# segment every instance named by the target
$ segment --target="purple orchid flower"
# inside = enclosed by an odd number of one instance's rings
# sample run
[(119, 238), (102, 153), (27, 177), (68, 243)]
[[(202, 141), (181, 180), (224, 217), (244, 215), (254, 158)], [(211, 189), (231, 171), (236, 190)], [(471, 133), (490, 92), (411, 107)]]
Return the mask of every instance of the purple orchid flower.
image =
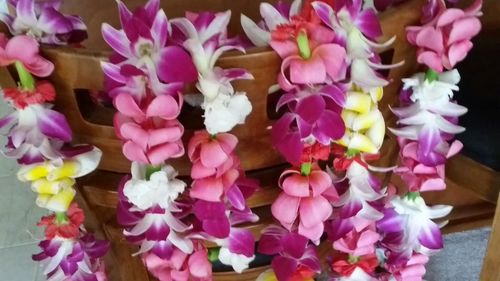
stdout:
[[(159, 10), (159, 0), (151, 0), (143, 7), (139, 7), (132, 13), (122, 2), (118, 2), (121, 24), (123, 29), (118, 30), (105, 23), (101, 26), (104, 39), (115, 52), (111, 59), (111, 63), (118, 66), (113, 67), (104, 62), (103, 67), (107, 76), (121, 84), (126, 84), (130, 77), (138, 76), (137, 70), (130, 68), (122, 69), (123, 65), (131, 65), (145, 72), (152, 89), (157, 95), (165, 91), (165, 86), (160, 83), (175, 83), (170, 87), (179, 87), (179, 82), (191, 82), (196, 80), (196, 71), (187, 52), (178, 46), (173, 46), (166, 44), (172, 29), (163, 10)], [(175, 65), (183, 67), (170, 67)]]
[(102, 258), (109, 249), (109, 242), (95, 239), (93, 235), (89, 234), (85, 234), (79, 240), (61, 239), (57, 238), (50, 240), (44, 240), (38, 244), (42, 252), (33, 256), (33, 260), (39, 261), (44, 265), (43, 272), (47, 276), (49, 280), (61, 281), (68, 280), (103, 281), (107, 280), (104, 270), (104, 264)]
[(384, 48), (394, 43), (395, 37), (382, 44), (378, 44), (374, 40), (382, 34), (381, 27), (375, 12), (373, 9), (362, 9), (362, 0), (336, 2), (336, 11), (329, 5), (318, 1), (312, 4), (315, 11), (324, 24), (335, 31), (335, 42), (346, 47), (347, 52), (351, 67), (350, 72), (352, 82), (361, 87), (368, 89), (388, 85), (389, 81), (376, 72), (377, 69), (388, 69), (400, 66), (405, 62), (401, 62), (390, 65), (382, 65), (379, 60), (377, 55), (374, 49)]
[(452, 210), (452, 206), (440, 205), (428, 207), (423, 198), (419, 196), (412, 198), (409, 194), (403, 198), (395, 197), (391, 202), (394, 208), (384, 210), (384, 216), (377, 224), (378, 229), (386, 236), (384, 243), (390, 250), (404, 255), (410, 257), (413, 251), (427, 255), (433, 254), (443, 248), (443, 239), (439, 228), (447, 223), (436, 224), (431, 220), (445, 217)]
[(284, 105), (288, 105), (290, 111), (281, 117), (273, 126), (272, 136), (274, 144), (284, 157), (291, 163), (299, 163), (304, 146), (303, 140), (309, 138), (322, 144), (327, 145), (332, 141), (341, 138), (345, 132), (345, 125), (343, 120), (340, 115), (341, 109), (345, 102), (345, 91), (341, 86), (333, 85), (329, 85), (316, 89), (305, 89), (287, 93), (282, 96), (277, 105), (277, 110)]
[(63, 143), (71, 141), (72, 137), (72, 132), (64, 116), (63, 115), (40, 104), (32, 104), (21, 110), (18, 110), (0, 119), (0, 128), (8, 131), (4, 134), (8, 137), (7, 149), (4, 153), (7, 157), (16, 159), (20, 164), (30, 164), (43, 161), (47, 159), (56, 159), (61, 156), (58, 150), (62, 147)]
[(271, 31), (275, 30), (280, 25), (289, 23), (293, 17), (299, 14), (302, 0), (294, 0), (292, 4), (287, 3), (283, 1), (279, 1), (274, 5), (267, 3), (260, 3), (260, 13), (262, 17), (262, 21), (257, 24), (248, 17), (242, 14), (240, 19), (242, 27), (246, 35), (253, 45), (258, 46), (267, 46), (271, 40)]
[(320, 262), (315, 247), (311, 244), (309, 244), (308, 239), (294, 232), (289, 232), (285, 229), (276, 225), (272, 225), (263, 230), (259, 243), (258, 252), (268, 255), (276, 255), (273, 259), (271, 265), (278, 280), (288, 280), (299, 270), (305, 270), (319, 273), (321, 270)]
[(165, 260), (169, 260), (175, 248), (187, 254), (193, 253), (193, 244), (191, 240), (184, 237), (186, 233), (192, 227), (185, 224), (173, 214), (182, 212), (179, 205), (176, 201), (171, 201), (168, 208), (163, 208), (157, 205), (145, 210), (141, 210), (134, 206), (124, 194), (124, 188), (130, 177), (126, 176), (119, 185), (119, 200), (117, 214), (118, 222), (125, 227), (124, 234), (127, 240), (132, 243), (140, 246), (139, 254), (150, 252)]
[(80, 17), (71, 15), (65, 15), (58, 11), (60, 5), (60, 1), (48, 1), (22, 0), (14, 0), (8, 2), (14, 7), (16, 12), (15, 17), (6, 13), (0, 13), (0, 20), (6, 24), (10, 32), (14, 35), (26, 34), (32, 36), (42, 43), (62, 45), (69, 43), (79, 43), (87, 38), (86, 27)]

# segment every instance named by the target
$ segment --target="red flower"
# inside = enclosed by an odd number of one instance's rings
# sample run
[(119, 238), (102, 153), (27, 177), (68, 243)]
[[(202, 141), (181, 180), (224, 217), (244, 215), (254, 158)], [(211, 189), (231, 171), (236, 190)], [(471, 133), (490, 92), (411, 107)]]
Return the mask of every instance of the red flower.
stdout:
[(324, 145), (318, 142), (316, 142), (316, 143), (310, 146), (304, 148), (302, 155), (301, 161), (302, 163), (307, 162), (315, 162), (318, 160), (322, 160), (326, 161), (329, 158), (331, 149), (329, 145)]
[(79, 229), (85, 219), (83, 211), (78, 207), (77, 203), (72, 203), (64, 217), (60, 219), (60, 215), (53, 214), (51, 215), (42, 217), (37, 226), (46, 226), (45, 233), (46, 239), (50, 240), (57, 236), (64, 238), (77, 238), (79, 233)]
[(375, 254), (367, 255), (356, 258), (358, 259), (354, 262), (349, 260), (349, 254), (340, 254), (335, 257), (331, 266), (332, 270), (338, 273), (343, 276), (350, 276), (358, 266), (367, 273), (372, 273), (379, 264), (378, 260)]
[(37, 82), (35, 90), (31, 91), (17, 88), (4, 88), (4, 97), (10, 101), (18, 109), (23, 109), (27, 106), (33, 104), (41, 104), (47, 102), (54, 101), (56, 93), (54, 87), (50, 82), (46, 81)]
[(317, 273), (313, 271), (309, 268), (303, 265), (299, 265), (297, 269), (293, 275), (287, 280), (290, 281), (295, 281), (314, 280), (312, 279), (316, 274)]

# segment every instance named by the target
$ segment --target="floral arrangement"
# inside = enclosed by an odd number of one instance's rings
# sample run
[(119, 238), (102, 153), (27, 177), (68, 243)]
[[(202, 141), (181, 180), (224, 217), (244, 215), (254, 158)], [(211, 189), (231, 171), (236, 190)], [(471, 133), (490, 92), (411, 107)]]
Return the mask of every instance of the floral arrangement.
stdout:
[[(390, 108), (398, 118), (398, 127), (389, 129), (397, 137), (400, 148), (399, 163), (393, 167), (375, 167), (369, 163), (379, 158), (387, 126), (378, 105), (383, 96), (383, 87), (391, 83), (378, 70), (397, 68), (405, 62), (383, 65), (377, 51), (392, 45), (394, 38), (382, 43), (375, 41), (383, 34), (375, 10), (363, 7), (362, 0), (279, 2), (275, 5), (260, 3), (261, 21), (257, 23), (242, 14), (240, 22), (247, 38), (229, 37), (227, 30), (232, 11), (188, 13), (183, 17), (169, 20), (157, 0), (150, 1), (132, 11), (121, 1), (117, 2), (121, 27), (102, 24), (102, 36), (113, 51), (108, 61), (101, 62), (105, 80), (104, 87), (116, 111), (113, 122), (116, 135), (123, 143), (122, 152), (131, 163), (131, 174), (124, 177), (118, 188), (117, 220), (123, 226), (125, 238), (138, 249), (137, 253), (151, 274), (159, 280), (212, 280), (212, 263), (217, 261), (239, 273), (248, 268), (257, 255), (272, 256), (271, 268), (260, 275), (257, 280), (303, 281), (326, 275), (327, 280), (422, 280), (429, 257), (444, 247), (440, 230), (447, 222), (435, 222), (451, 212), (451, 206), (427, 206), (420, 192), (446, 189), (444, 170), (446, 160), (459, 152), (462, 146), (453, 136), (465, 129), (458, 125), (458, 117), (468, 111), (452, 99), (460, 77), (454, 66), (465, 58), (472, 45), (471, 40), (480, 30), (481, 0), (464, 10), (446, 7), (444, 0), (430, 1), (424, 7), (421, 26), (407, 26), (407, 40), (417, 48), (417, 61), (429, 70), (403, 80), (399, 108)], [(55, 89), (47, 80), (35, 81), (33, 76), (48, 77), (55, 66), (39, 55), (39, 44), (77, 44), (86, 38), (86, 28), (79, 17), (59, 13), (60, 1), (9, 0), (16, 15), (0, 14), (0, 18), (9, 28), (13, 38), (0, 37), (0, 66), (12, 65), (19, 77), (18, 88), (3, 88), (4, 97), (16, 110), (0, 120), (0, 127), (5, 129), (8, 140), (4, 154), (17, 160), (21, 165), (18, 176), (21, 181), (31, 182), (33, 191), (38, 193), (36, 204), (54, 213), (41, 219), (40, 226), (45, 226), (45, 239), (40, 244), (42, 252), (32, 257), (45, 265), (44, 272), (50, 280), (106, 280), (103, 258), (109, 243), (97, 240), (83, 229), (84, 213), (73, 200), (75, 179), (94, 171), (102, 153), (94, 146), (71, 144), (71, 131), (65, 117), (47, 104), (55, 99)], [(242, 225), (260, 220), (245, 201), (260, 187), (258, 181), (247, 177), (236, 152), (238, 137), (230, 132), (252, 112), (252, 105), (245, 92), (236, 91), (232, 81), (253, 79), (252, 73), (240, 68), (222, 68), (216, 64), (220, 56), (229, 51), (244, 52), (250, 46), (270, 46), (282, 60), (276, 88), (282, 91), (276, 109), (284, 112), (272, 126), (271, 137), (276, 149), (290, 165), (279, 178), (280, 193), (271, 206), (271, 212), (278, 223), (264, 229), (257, 244), (254, 234)], [(187, 135), (179, 118), (185, 104), (203, 109), (203, 129)], [(398, 192), (392, 184), (383, 184), (374, 174), (394, 171), (405, 182), (408, 192)], [(189, 178), (181, 178), (171, 161), (186, 154), (192, 165)], [(322, 262), (317, 249), (327, 245), (330, 256)], [(378, 1), (379, 8), (392, 5), (394, 1)], [(199, 93), (185, 93), (189, 85), (194, 85)]]
[(58, 10), (61, 2), (55, 1), (42, 5), (31, 0), (8, 1), (15, 9), (17, 15), (0, 14), (0, 18), (9, 28), (13, 37), (9, 39), (4, 34), (0, 34), (0, 66), (10, 66), (19, 78), (16, 88), (2, 88), (4, 98), (15, 110), (0, 119), (0, 128), (7, 138), (7, 143), (3, 152), (6, 157), (16, 159), (20, 166), (17, 176), (20, 181), (30, 183), (32, 191), (37, 194), (36, 203), (39, 207), (48, 210), (50, 214), (42, 217), (38, 225), (45, 228), (45, 236), (39, 244), (41, 252), (33, 256), (33, 260), (40, 262), (43, 267), (43, 272), (49, 280), (106, 280), (104, 264), (102, 258), (110, 247), (107, 242), (98, 240), (82, 226), (86, 216), (75, 201), (75, 179), (86, 175), (96, 169), (102, 154), (98, 148), (90, 145), (72, 145), (72, 133), (64, 115), (52, 109), (50, 103), (56, 98), (56, 90), (50, 82), (45, 80), (36, 80), (35, 76), (42, 78), (49, 76), (54, 71), (54, 65), (39, 54), (39, 43), (61, 44), (76, 43), (86, 38), (85, 26), (78, 17), (62, 15)]

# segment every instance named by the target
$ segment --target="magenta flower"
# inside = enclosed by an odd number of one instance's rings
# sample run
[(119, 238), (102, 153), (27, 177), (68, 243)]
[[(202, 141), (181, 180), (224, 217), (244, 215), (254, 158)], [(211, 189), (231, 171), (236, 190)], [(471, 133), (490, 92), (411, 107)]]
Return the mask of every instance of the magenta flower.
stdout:
[(464, 59), (473, 45), (471, 39), (478, 34), (481, 28), (481, 23), (477, 17), (481, 15), (480, 9), (482, 5), (482, 1), (478, 0), (470, 7), (464, 10), (456, 8), (444, 9), (431, 21), (422, 26), (412, 26), (407, 28), (407, 38), (410, 43), (418, 47), (417, 56), (417, 61), (428, 66), (435, 71), (441, 72), (445, 69), (451, 70), (456, 64)]
[[(122, 2), (118, 2), (118, 6), (120, 14), (120, 19), (123, 29), (117, 30), (105, 22), (102, 27), (102, 31), (104, 39), (115, 52), (111, 62), (120, 66), (129, 64), (145, 71), (152, 85), (156, 85), (161, 82), (166, 83), (188, 82), (195, 81), (196, 77), (196, 71), (187, 52), (178, 46), (172, 46), (167, 44), (171, 28), (164, 11), (159, 9), (159, 0), (150, 0), (144, 7), (140, 7), (132, 13), (128, 9)], [(182, 67), (170, 67), (174, 65)]]
[(184, 149), (181, 138), (184, 130), (180, 122), (176, 119), (179, 114), (182, 103), (182, 96), (178, 95), (175, 97), (169, 95), (165, 95), (154, 97), (145, 109), (141, 109), (139, 104), (131, 95), (123, 93), (117, 96), (114, 100), (114, 104), (118, 112), (115, 116), (115, 128), (117, 135), (125, 141), (123, 148), (124, 155), (130, 160), (157, 165), (170, 158), (181, 157), (184, 153)]
[(324, 145), (328, 145), (333, 141), (342, 137), (345, 132), (345, 125), (343, 120), (340, 115), (341, 108), (345, 102), (345, 93), (343, 89), (336, 85), (330, 85), (319, 88), (319, 90), (305, 89), (287, 93), (282, 96), (277, 106), (278, 109), (287, 103), (290, 112), (284, 114), (273, 126), (272, 134), (273, 144), (290, 163), (299, 164), (304, 146), (303, 140), (309, 138)]
[(324, 229), (323, 223), (329, 218), (332, 213), (332, 207), (330, 201), (336, 200), (338, 196), (332, 184), (332, 180), (327, 173), (319, 169), (319, 167), (314, 167), (309, 174), (302, 174), (299, 170), (292, 169), (284, 171), (280, 177), (280, 185), (283, 191), (278, 197), (272, 205), (271, 210), (274, 217), (287, 229), (291, 230), (299, 216), (298, 233), (312, 240), (313, 242), (318, 243)]
[(443, 190), (446, 188), (445, 177), (445, 160), (457, 154), (461, 149), (463, 145), (459, 141), (455, 141), (450, 145), (442, 150), (442, 154), (435, 151), (433, 159), (439, 159), (438, 163), (434, 165), (429, 165), (420, 162), (418, 155), (419, 147), (420, 143), (400, 138), (398, 139), (401, 149), (401, 166), (395, 169), (394, 172), (399, 175), (405, 182), (411, 192), (428, 191)]
[(426, 272), (425, 266), (429, 260), (428, 256), (422, 254), (414, 253), (406, 262), (393, 264), (389, 263), (384, 264), (386, 268), (392, 275), (396, 281), (422, 281)]
[(309, 244), (307, 238), (296, 233), (290, 232), (278, 226), (272, 225), (263, 230), (259, 243), (258, 250), (261, 253), (268, 255), (276, 255), (273, 259), (271, 265), (278, 280), (289, 280), (298, 271), (305, 271), (317, 273), (321, 272), (321, 265), (314, 245)]
[(7, 1), (15, 8), (16, 16), (12, 16), (6, 13), (0, 13), (0, 21), (5, 23), (12, 35), (20, 35), (25, 34), (33, 37), (38, 41), (42, 43), (55, 44), (60, 45), (68, 43), (79, 43), (87, 38), (86, 26), (82, 21), (80, 17), (72, 15), (70, 16), (64, 15), (58, 11), (60, 6), (60, 1), (46, 1), (22, 0)]
[(86, 280), (105, 281), (107, 280), (104, 269), (103, 257), (109, 249), (109, 242), (97, 240), (90, 234), (86, 234), (77, 240), (56, 238), (49, 240), (44, 240), (38, 244), (42, 251), (41, 253), (32, 256), (33, 260), (41, 262), (43, 266), (43, 272), (49, 280)]
[(20, 62), (26, 70), (36, 76), (43, 77), (49, 76), (53, 72), (54, 66), (51, 62), (39, 55), (39, 45), (37, 41), (31, 37), (22, 35), (16, 36), (8, 40), (5, 35), (0, 33), (0, 66), (5, 66)]

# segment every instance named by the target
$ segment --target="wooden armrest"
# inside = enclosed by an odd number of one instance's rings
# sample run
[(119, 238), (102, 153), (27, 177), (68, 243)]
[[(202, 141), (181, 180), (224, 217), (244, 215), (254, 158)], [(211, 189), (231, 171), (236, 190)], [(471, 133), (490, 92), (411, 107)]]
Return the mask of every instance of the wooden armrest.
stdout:
[(446, 175), (447, 179), (460, 186), (468, 189), (474, 192), (479, 197), (482, 199), (492, 203), (496, 203), (500, 190), (500, 173), (469, 158), (460, 154), (449, 160), (446, 166)]
[(480, 281), (500, 281), (500, 224), (500, 196), (497, 204), (496, 211), (488, 244), (486, 251), (486, 255), (484, 261)]

